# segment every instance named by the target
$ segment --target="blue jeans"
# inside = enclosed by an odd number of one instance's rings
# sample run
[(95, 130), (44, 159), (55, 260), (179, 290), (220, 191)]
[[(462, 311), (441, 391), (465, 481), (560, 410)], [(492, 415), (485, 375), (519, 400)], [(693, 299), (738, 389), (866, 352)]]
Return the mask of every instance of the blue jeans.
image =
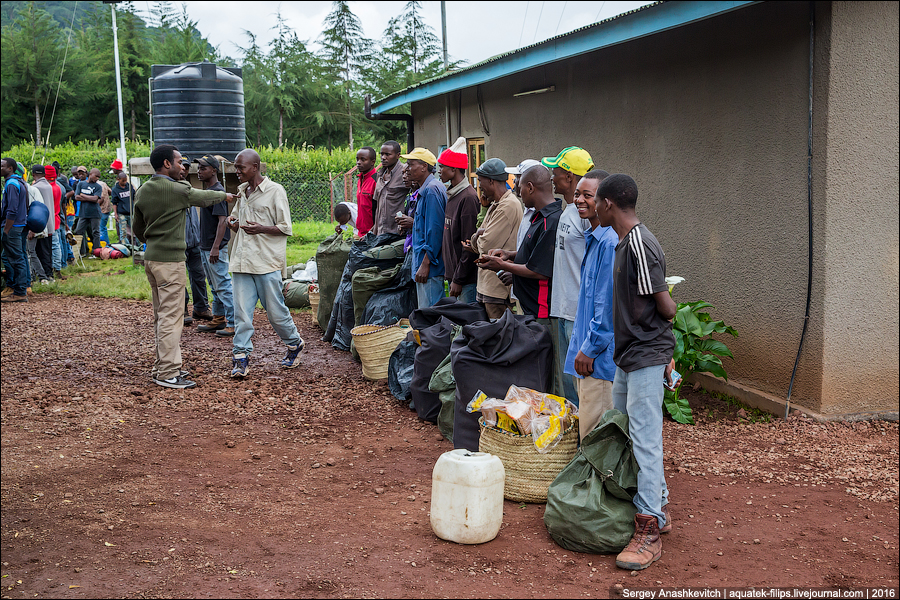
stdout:
[[(66, 228), (62, 228), (57, 232), (60, 236), (61, 248), (63, 255), (63, 259), (64, 267), (69, 261), (74, 260), (74, 255), (71, 247), (66, 240)], [(66, 215), (66, 221), (70, 231), (72, 228), (74, 223), (75, 217), (74, 215)]]
[(30, 274), (28, 270), (27, 245), (25, 226), (11, 228), (8, 234), (4, 232), (1, 239), (4, 255), (3, 260), (7, 269), (7, 285), (13, 289), (14, 295), (26, 296), (26, 287), (30, 286)]
[(639, 513), (656, 516), (660, 528), (666, 524), (661, 507), (668, 503), (668, 492), (663, 467), (662, 425), (663, 421), (663, 378), (666, 365), (655, 365), (627, 373), (617, 367), (612, 389), (614, 408), (626, 414), (629, 419), (629, 434), (632, 440), (634, 454), (639, 466), (637, 486), (639, 490), (632, 500)]
[(460, 295), (458, 298), (459, 301), (464, 303), (471, 304), (476, 302), (476, 292), (477, 284), (475, 283), (463, 285)]
[[(58, 271), (62, 269), (64, 265), (62, 265), (62, 249), (60, 239), (58, 234), (59, 230), (58, 230), (51, 235), (52, 259), (52, 268), (54, 271)], [(63, 228), (63, 234), (65, 231)]]
[(110, 216), (109, 213), (101, 213), (100, 224), (100, 240), (106, 243), (108, 247), (110, 243), (108, 232), (108, 224)]
[(429, 277), (425, 283), (416, 283), (416, 287), (418, 304), (418, 308), (427, 308), (432, 306), (438, 302), (444, 295), (444, 279), (441, 275), (436, 277)]
[(253, 349), (251, 338), (254, 331), (253, 318), (257, 300), (261, 303), (270, 323), (283, 342), (290, 347), (303, 343), (289, 311), (284, 302), (281, 274), (280, 270), (264, 274), (233, 273), (232, 281), (234, 304), (235, 335), (233, 341), (233, 354), (249, 355)]
[(565, 365), (568, 349), (574, 326), (574, 322), (567, 319), (550, 317), (550, 328), (553, 344), (554, 376), (552, 393), (559, 396), (563, 396), (578, 407), (579, 401), (577, 390), (573, 376), (565, 373)]
[(229, 273), (228, 247), (224, 246), (219, 252), (218, 262), (214, 263), (209, 262), (210, 251), (201, 250), (201, 256), (203, 267), (212, 290), (213, 297), (212, 310), (213, 315), (225, 316), (227, 323), (227, 327), (235, 327), (233, 294), (232, 289), (232, 279)]

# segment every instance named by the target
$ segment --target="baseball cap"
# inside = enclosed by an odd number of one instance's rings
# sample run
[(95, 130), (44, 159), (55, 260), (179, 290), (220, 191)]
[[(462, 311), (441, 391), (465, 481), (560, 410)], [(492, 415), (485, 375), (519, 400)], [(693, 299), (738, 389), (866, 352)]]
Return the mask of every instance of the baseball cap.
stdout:
[(201, 165), (208, 166), (213, 168), (217, 171), (221, 170), (220, 169), (220, 164), (218, 160), (215, 156), (209, 155), (205, 155), (193, 161)]
[(122, 170), (123, 168), (123, 164), (118, 158), (111, 163), (110, 168), (110, 169), (117, 170)]
[(437, 163), (437, 159), (431, 151), (421, 147), (417, 147), (407, 154), (401, 154), (401, 157), (405, 159), (413, 159), (420, 160), (428, 164), (433, 166)]
[(542, 164), (551, 169), (559, 167), (578, 176), (584, 176), (587, 172), (593, 168), (594, 164), (589, 153), (580, 147), (571, 146), (564, 149), (554, 158), (546, 157), (541, 160)]
[(45, 173), (45, 169), (44, 165), (36, 164), (32, 166), (31, 171), (33, 174), (37, 174), (44, 175)]
[(76, 170), (78, 172), (84, 171), (86, 174), (88, 171), (86, 166), (78, 166)]
[(504, 172), (515, 175), (521, 175), (531, 168), (542, 164), (538, 161), (533, 159), (525, 159), (516, 166), (514, 167), (507, 167)]
[(486, 161), (476, 169), (476, 175), (490, 179), (500, 181), (506, 181), (508, 178), (508, 174), (506, 170), (506, 165), (500, 158), (491, 158)]

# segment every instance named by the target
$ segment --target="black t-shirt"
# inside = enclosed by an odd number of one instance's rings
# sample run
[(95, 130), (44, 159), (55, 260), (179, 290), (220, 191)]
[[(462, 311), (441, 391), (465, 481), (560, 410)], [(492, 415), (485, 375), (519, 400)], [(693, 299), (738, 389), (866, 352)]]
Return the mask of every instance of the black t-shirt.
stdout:
[(530, 270), (541, 275), (548, 276), (548, 280), (540, 280), (513, 275), (513, 288), (524, 312), (537, 318), (549, 318), (551, 290), (556, 242), (556, 233), (559, 220), (562, 214), (562, 203), (558, 199), (531, 215), (530, 225), (516, 255), (515, 263), (524, 265)]
[(122, 187), (116, 182), (111, 191), (111, 200), (112, 204), (116, 205), (118, 214), (130, 215), (134, 191), (133, 185), (127, 182), (127, 187)]
[[(220, 216), (228, 216), (228, 212), (227, 201), (224, 200), (211, 206), (200, 208), (200, 249), (207, 252), (212, 249)], [(218, 249), (225, 247), (230, 238), (231, 230), (226, 226), (224, 235)], [(206, 190), (225, 192), (225, 189), (221, 182), (217, 182)]]
[(622, 240), (616, 247), (614, 274), (613, 320), (615, 345), (614, 363), (625, 372), (631, 372), (646, 367), (667, 364), (672, 359), (675, 343), (671, 322), (663, 318), (658, 311), (653, 294), (667, 290), (665, 256), (657, 238), (640, 222)]

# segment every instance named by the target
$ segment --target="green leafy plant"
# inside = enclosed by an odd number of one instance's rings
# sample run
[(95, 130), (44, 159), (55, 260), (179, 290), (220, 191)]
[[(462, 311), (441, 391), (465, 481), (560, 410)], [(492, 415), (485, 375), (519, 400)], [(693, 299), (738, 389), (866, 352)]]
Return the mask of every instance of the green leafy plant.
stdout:
[(703, 309), (714, 308), (710, 303), (700, 301), (685, 303), (679, 303), (674, 322), (673, 331), (676, 341), (674, 353), (675, 369), (682, 374), (682, 382), (674, 391), (666, 389), (664, 397), (664, 405), (674, 420), (680, 423), (695, 424), (688, 401), (679, 394), (684, 381), (693, 373), (706, 372), (727, 380), (727, 374), (722, 362), (723, 357), (733, 358), (733, 354), (724, 343), (712, 337), (713, 334), (728, 334), (738, 338), (738, 331), (721, 321), (716, 321)]

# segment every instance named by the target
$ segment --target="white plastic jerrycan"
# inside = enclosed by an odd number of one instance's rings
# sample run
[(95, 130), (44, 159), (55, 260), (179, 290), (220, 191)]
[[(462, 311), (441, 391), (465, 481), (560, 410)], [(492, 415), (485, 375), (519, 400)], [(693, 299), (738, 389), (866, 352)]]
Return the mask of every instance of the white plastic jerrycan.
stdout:
[(502, 524), (505, 475), (504, 467), (498, 457), (487, 453), (456, 449), (442, 454), (436, 462), (433, 473), (430, 525), (439, 538), (463, 544), (478, 544), (490, 541), (496, 537)]

